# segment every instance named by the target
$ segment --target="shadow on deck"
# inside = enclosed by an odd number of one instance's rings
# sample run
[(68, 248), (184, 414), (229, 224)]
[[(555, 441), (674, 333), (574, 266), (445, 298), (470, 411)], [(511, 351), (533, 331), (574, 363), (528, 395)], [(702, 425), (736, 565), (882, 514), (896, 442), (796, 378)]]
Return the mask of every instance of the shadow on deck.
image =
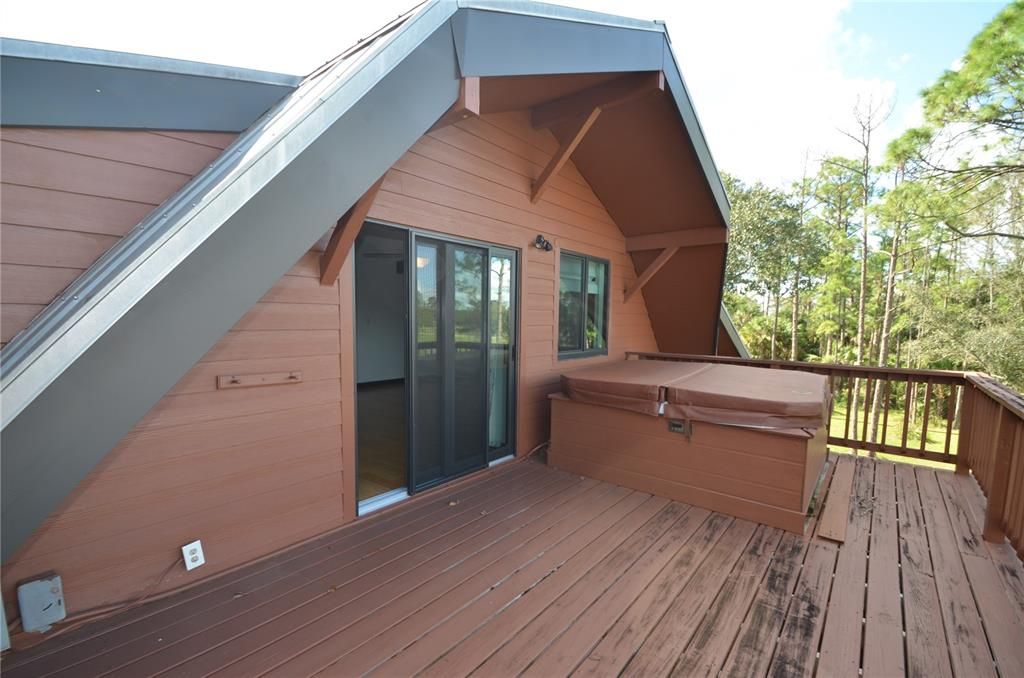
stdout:
[[(1024, 570), (1009, 546), (981, 541), (984, 500), (972, 478), (932, 469), (832, 455), (828, 481), (837, 465), (854, 471), (845, 543), (808, 538), (525, 462), (502, 467), (456, 487), (438, 491), (180, 593), (69, 632), (4, 660), (4, 676), (76, 675), (208, 675), (410, 675), (618, 675), (858, 675), (987, 676), (1024, 676)], [(847, 493), (838, 491), (826, 501), (846, 501)]]

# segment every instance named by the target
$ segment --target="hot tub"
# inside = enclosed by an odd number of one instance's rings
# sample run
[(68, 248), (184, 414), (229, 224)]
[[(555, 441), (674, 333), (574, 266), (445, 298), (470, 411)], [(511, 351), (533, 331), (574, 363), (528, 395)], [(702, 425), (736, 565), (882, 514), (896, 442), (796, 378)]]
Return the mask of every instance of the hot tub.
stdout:
[(825, 464), (829, 391), (825, 376), (801, 372), (718, 364), (638, 360), (629, 360), (570, 372), (562, 375), (562, 393), (552, 395), (551, 443), (548, 454), (548, 464), (562, 469), (802, 534), (808, 506)]

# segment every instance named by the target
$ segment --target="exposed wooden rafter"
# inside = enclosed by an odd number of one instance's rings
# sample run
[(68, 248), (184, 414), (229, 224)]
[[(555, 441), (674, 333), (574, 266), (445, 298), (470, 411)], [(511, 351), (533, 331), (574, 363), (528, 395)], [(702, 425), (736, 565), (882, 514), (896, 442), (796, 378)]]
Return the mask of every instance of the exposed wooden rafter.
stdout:
[(720, 227), (706, 227), (626, 237), (626, 250), (630, 252), (675, 247), (690, 247), (726, 243), (728, 239), (728, 232), (726, 228)]
[(626, 291), (624, 297), (624, 302), (628, 302), (632, 296), (634, 296), (676, 253), (681, 248), (677, 246), (664, 249), (657, 257), (641, 274), (637, 279)]
[(475, 75), (461, 78), (459, 96), (455, 102), (428, 131), (433, 131), (450, 125), (470, 117), (480, 115), (480, 78)]
[(595, 109), (605, 110), (629, 102), (656, 91), (664, 91), (665, 85), (664, 75), (660, 70), (635, 74), (625, 75), (561, 98), (538, 105), (531, 112), (531, 121), (534, 128), (548, 128), (556, 124), (585, 116)]
[(601, 108), (594, 108), (580, 120), (570, 137), (560, 146), (538, 178), (533, 182), (531, 198), (532, 202), (537, 202), (543, 193), (547, 189), (551, 179), (559, 172), (569, 159), (576, 148), (597, 119), (601, 111)]
[(320, 281), (322, 285), (333, 285), (337, 279), (348, 253), (352, 248), (375, 198), (384, 180), (383, 175), (367, 191), (339, 220), (320, 259)]

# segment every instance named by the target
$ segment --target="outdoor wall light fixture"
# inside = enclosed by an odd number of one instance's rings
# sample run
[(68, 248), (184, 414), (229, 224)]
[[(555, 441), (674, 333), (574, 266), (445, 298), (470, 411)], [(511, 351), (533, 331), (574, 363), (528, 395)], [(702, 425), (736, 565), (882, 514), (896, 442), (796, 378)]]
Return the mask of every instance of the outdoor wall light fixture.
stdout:
[(552, 244), (542, 235), (537, 235), (534, 242), (534, 247), (538, 249), (543, 251), (550, 252), (553, 248)]

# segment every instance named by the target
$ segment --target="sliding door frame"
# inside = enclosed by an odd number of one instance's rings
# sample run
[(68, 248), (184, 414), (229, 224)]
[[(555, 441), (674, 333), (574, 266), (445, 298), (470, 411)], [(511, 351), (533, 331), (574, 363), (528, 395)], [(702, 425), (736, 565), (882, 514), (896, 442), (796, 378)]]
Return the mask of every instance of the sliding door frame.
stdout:
[[(523, 255), (523, 249), (514, 246), (466, 238), (377, 219), (367, 219), (365, 222), (393, 228), (406, 232), (407, 328), (405, 366), (407, 384), (405, 408), (407, 435), (407, 487), (410, 495), (426, 490), (461, 476), (487, 467), (489, 463), (503, 456), (515, 454), (518, 431), (518, 412), (520, 343)], [(484, 250), (486, 259), (482, 298), (484, 309), (482, 342), (485, 359), (485, 390), (486, 396), (483, 444), (484, 462), (480, 468), (476, 467), (417, 486), (414, 475), (416, 430), (415, 404), (416, 400), (416, 382), (415, 365), (417, 348), (415, 315), (416, 303), (416, 237), (477, 248)], [(507, 440), (504, 446), (492, 450), (490, 446), (489, 421), (491, 404), (490, 337), (490, 261), (493, 253), (512, 255), (514, 283), (511, 287), (510, 314), (511, 327), (509, 334), (511, 344), (508, 369)], [(446, 419), (451, 417), (450, 390), (446, 385), (444, 406)], [(451, 428), (446, 421), (445, 428), (446, 449), (450, 444)], [(449, 454), (447, 448), (442, 455)]]
[(506, 413), (507, 427), (505, 445), (491, 449), (489, 434), (487, 442), (487, 462), (491, 463), (515, 453), (517, 423), (519, 355), (519, 336), (521, 251), (515, 248), (499, 245), (488, 245), (487, 256), (487, 291), (486, 336), (488, 368), (487, 373), (487, 397), (486, 410), (488, 414), (488, 425), (492, 405), (491, 398), (492, 392), (490, 362), (491, 356), (490, 341), (491, 337), (490, 316), (490, 265), (492, 257), (496, 254), (510, 257), (512, 261), (512, 273), (514, 285), (510, 285), (509, 314), (510, 327), (508, 334), (510, 342), (509, 352), (508, 383), (506, 390)]

